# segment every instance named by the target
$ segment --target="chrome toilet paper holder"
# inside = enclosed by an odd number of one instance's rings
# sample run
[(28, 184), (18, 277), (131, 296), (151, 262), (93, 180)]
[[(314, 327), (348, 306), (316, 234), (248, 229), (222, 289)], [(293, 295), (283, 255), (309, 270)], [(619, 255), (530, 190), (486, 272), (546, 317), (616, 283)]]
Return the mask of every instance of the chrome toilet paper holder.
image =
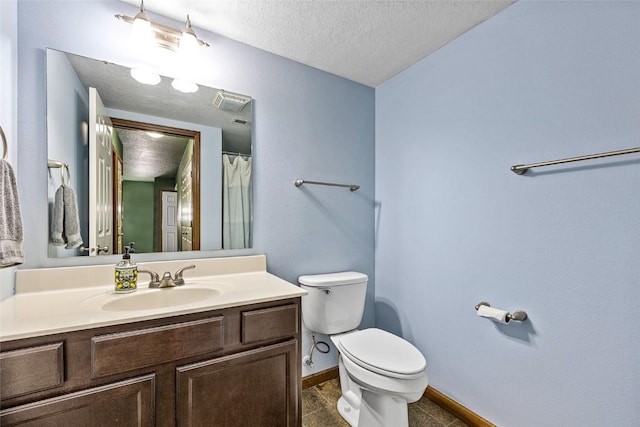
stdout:
[[(528, 316), (526, 312), (523, 310), (517, 310), (513, 312), (514, 313), (508, 312), (506, 315), (506, 321), (508, 322), (512, 320), (520, 322), (527, 320)], [(488, 302), (482, 301), (475, 305), (475, 310), (477, 311), (478, 310), (480, 306), (486, 306), (491, 307), (491, 306)]]

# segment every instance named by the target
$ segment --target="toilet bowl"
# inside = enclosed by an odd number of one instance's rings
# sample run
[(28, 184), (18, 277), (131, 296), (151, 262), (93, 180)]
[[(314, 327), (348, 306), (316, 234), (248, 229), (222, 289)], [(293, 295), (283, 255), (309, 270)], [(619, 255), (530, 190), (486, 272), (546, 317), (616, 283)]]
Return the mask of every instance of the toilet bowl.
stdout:
[(342, 417), (353, 427), (408, 427), (407, 404), (420, 400), (428, 384), (426, 369), (426, 362), (419, 350), (403, 339), (380, 329), (371, 328), (331, 336), (331, 339), (340, 352), (339, 367), (342, 395), (338, 402), (338, 410)]
[(340, 354), (338, 360), (342, 395), (338, 402), (338, 412), (353, 427), (408, 427), (408, 412), (407, 404), (419, 400), (427, 387), (426, 361), (418, 349), (402, 338), (377, 328), (357, 330), (363, 315), (368, 277), (364, 274), (356, 272), (344, 272), (315, 275), (300, 276), (299, 283), (309, 293), (302, 298), (302, 315), (305, 326), (311, 331), (329, 335)]

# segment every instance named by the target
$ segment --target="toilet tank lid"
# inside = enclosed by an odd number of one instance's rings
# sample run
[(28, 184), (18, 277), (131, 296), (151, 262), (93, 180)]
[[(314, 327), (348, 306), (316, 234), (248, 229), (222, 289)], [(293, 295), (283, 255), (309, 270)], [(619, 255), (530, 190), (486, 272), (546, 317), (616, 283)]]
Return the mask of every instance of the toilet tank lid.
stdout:
[(353, 284), (365, 282), (369, 279), (366, 274), (353, 271), (343, 272), (300, 276), (298, 280), (300, 284), (312, 287), (321, 287), (343, 285)]

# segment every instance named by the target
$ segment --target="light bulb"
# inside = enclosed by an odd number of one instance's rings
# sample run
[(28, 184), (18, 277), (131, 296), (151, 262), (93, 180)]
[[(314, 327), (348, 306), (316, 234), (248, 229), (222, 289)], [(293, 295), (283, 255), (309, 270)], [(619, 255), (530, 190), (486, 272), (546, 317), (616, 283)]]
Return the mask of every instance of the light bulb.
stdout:
[(197, 49), (198, 43), (196, 37), (192, 34), (187, 33), (183, 33), (180, 42), (179, 48), (181, 53), (188, 54), (192, 53)]
[(197, 49), (198, 45), (198, 41), (196, 36), (191, 26), (189, 15), (187, 15), (187, 19), (185, 24), (185, 28), (180, 39), (179, 47), (180, 53), (188, 55), (192, 53)]
[(132, 25), (131, 37), (131, 41), (134, 46), (140, 49), (146, 49), (152, 44), (154, 37), (154, 32), (149, 19), (144, 12), (144, 4), (141, 3), (140, 9), (134, 18)]

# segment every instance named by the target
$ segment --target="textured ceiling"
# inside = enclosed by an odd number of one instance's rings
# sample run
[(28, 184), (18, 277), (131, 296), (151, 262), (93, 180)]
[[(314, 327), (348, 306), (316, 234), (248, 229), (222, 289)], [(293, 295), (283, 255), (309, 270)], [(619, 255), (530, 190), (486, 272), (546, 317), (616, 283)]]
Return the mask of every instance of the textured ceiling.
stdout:
[[(360, 0), (337, 1), (323, 0), (237, 0), (145, 0), (145, 8), (149, 11), (183, 21), (188, 13), (196, 32), (201, 27), (212, 32), (375, 88), (435, 51), (458, 36), (512, 4), (513, 0), (462, 0), (408, 1), (386, 0), (382, 1)], [(139, 5), (138, 0), (124, 0), (128, 3)]]
[[(222, 148), (226, 151), (250, 154), (252, 141), (252, 103), (248, 104), (239, 112), (229, 112), (217, 108), (212, 104), (219, 89), (201, 86), (196, 93), (186, 94), (174, 90), (170, 83), (171, 79), (164, 77), (158, 85), (152, 86), (140, 84), (131, 77), (129, 69), (112, 63), (67, 53), (67, 57), (78, 77), (85, 87), (95, 87), (106, 107), (113, 110), (122, 110), (191, 123), (220, 128), (222, 132)], [(129, 131), (119, 130), (124, 149), (123, 169), (125, 178), (132, 180), (150, 180), (155, 177), (174, 176), (188, 140), (167, 136), (154, 140), (143, 131)]]
[(176, 178), (180, 163), (188, 144), (189, 138), (166, 135), (154, 138), (150, 136), (144, 130), (116, 129), (123, 146), (123, 174), (124, 180), (154, 181), (155, 177)]
[(84, 86), (97, 88), (103, 102), (107, 108), (134, 112), (176, 120), (221, 128), (223, 135), (223, 150), (251, 153), (251, 126), (237, 123), (234, 119), (240, 119), (250, 122), (252, 118), (252, 108), (251, 103), (238, 113), (223, 111), (213, 106), (213, 102), (219, 89), (201, 85), (196, 93), (186, 94), (174, 90), (171, 86), (171, 79), (163, 77), (160, 83), (154, 86), (140, 84), (131, 77), (129, 68), (108, 62), (67, 53), (67, 58)]

